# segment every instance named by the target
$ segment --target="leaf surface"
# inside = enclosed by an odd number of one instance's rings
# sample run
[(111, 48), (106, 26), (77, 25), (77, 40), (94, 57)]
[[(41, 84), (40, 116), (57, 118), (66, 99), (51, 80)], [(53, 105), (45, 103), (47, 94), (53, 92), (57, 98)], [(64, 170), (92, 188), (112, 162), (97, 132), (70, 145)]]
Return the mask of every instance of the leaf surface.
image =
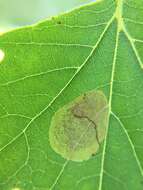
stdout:
[[(15, 30), (5, 34), (0, 37), (0, 48), (5, 54), (3, 61), (0, 62), (0, 190), (62, 190), (110, 190), (114, 189), (119, 190), (143, 190), (143, 124), (143, 75), (142, 71), (143, 65), (143, 14), (142, 1), (138, 0), (104, 0), (81, 7), (70, 12), (40, 23), (36, 25)], [(88, 161), (78, 162), (68, 161), (63, 158), (52, 149), (49, 143), (49, 129), (52, 116), (58, 109), (82, 94), (92, 89), (102, 90), (108, 99), (110, 112), (106, 137), (97, 155), (92, 157)]]

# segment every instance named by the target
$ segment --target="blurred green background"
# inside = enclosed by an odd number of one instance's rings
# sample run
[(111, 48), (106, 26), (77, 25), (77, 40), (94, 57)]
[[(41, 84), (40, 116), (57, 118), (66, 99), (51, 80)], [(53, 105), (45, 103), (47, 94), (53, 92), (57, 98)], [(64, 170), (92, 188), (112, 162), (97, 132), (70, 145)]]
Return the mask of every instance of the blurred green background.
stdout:
[(96, 0), (0, 0), (0, 31), (6, 31), (13, 28), (31, 24), (35, 23), (38, 21), (51, 16), (56, 15), (59, 13), (70, 10), (71, 9), (80, 5), (94, 1)]

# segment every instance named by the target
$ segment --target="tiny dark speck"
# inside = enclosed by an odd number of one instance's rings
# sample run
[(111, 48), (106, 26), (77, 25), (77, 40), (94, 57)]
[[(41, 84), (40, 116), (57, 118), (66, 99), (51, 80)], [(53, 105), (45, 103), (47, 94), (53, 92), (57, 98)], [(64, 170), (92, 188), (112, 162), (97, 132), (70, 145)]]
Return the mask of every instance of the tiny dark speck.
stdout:
[(61, 21), (57, 21), (57, 24), (62, 24), (62, 22)]

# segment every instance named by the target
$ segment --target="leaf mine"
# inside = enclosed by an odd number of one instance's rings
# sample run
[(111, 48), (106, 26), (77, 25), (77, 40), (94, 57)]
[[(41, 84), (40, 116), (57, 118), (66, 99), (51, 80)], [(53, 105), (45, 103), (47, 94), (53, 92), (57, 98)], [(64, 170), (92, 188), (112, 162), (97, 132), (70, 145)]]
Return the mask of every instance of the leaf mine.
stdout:
[(109, 108), (107, 99), (103, 92), (101, 91), (92, 90), (85, 93), (76, 98), (71, 102), (59, 109), (55, 114), (52, 119), (49, 134), (50, 143), (55, 152), (59, 154), (66, 159), (74, 161), (81, 161), (89, 159), (92, 155), (96, 155), (97, 152), (102, 141), (104, 140), (108, 123), (107, 124), (108, 118)]

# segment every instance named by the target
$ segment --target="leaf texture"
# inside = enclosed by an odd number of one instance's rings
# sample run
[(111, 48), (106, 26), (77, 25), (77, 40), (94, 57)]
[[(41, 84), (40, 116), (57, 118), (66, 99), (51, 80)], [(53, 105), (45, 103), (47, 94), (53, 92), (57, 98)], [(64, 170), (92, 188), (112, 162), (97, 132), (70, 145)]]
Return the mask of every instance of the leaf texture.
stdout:
[[(70, 12), (32, 26), (23, 28), (6, 33), (0, 36), (0, 48), (5, 54), (3, 61), (0, 62), (0, 189), (3, 190), (71, 190), (142, 190), (143, 188), (143, 85), (143, 9), (141, 0), (104, 0), (81, 7)], [(106, 137), (97, 155), (86, 161), (80, 162), (76, 162), (65, 160), (61, 156), (54, 152), (49, 143), (49, 128), (52, 116), (58, 109), (74, 99), (81, 94), (92, 89), (102, 90), (108, 98), (110, 113)]]

